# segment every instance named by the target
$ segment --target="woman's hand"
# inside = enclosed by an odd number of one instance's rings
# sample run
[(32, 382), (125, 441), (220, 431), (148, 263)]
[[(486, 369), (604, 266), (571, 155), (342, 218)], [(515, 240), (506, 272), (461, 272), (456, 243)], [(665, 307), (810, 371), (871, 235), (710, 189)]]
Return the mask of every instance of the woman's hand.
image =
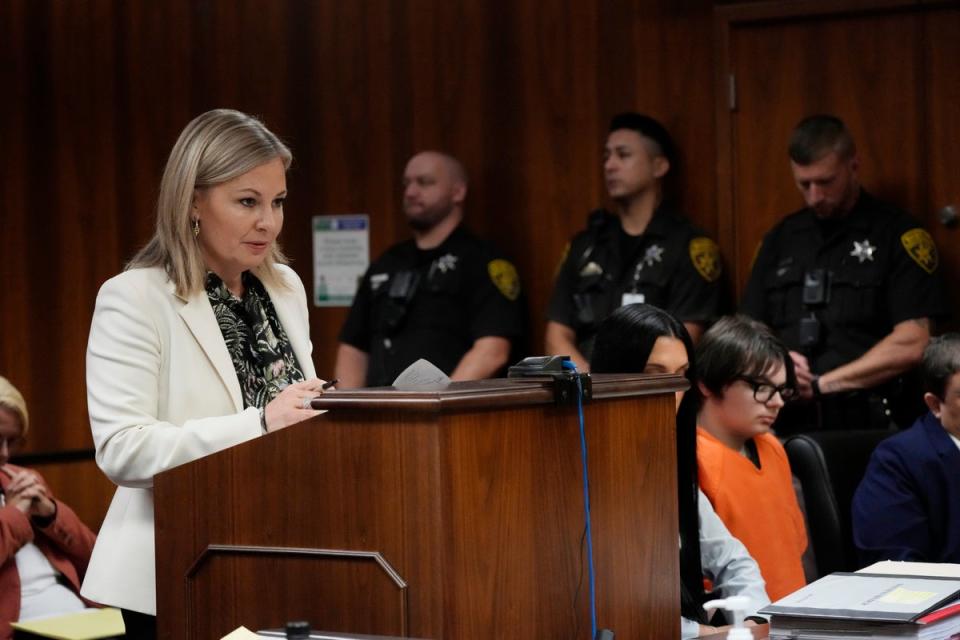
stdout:
[(323, 386), (325, 381), (318, 378), (311, 379), (289, 385), (265, 407), (265, 421), (268, 433), (287, 427), (318, 415), (323, 412), (309, 408), (309, 401), (325, 392)]
[(12, 473), (10, 483), (5, 491), (6, 499), (23, 513), (30, 516), (49, 517), (56, 513), (56, 507), (45, 486), (40, 482), (39, 478), (34, 472), (27, 470)]

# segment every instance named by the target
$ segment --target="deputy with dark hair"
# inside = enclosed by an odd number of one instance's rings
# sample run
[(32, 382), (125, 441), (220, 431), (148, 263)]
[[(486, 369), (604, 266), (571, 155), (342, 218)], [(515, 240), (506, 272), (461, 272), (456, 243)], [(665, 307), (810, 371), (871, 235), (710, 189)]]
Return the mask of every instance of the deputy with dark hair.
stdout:
[(953, 333), (934, 338), (924, 352), (921, 373), (926, 391), (923, 398), (930, 411), (917, 420), (911, 428), (880, 443), (873, 454), (863, 479), (854, 496), (852, 507), (853, 538), (864, 564), (885, 560), (960, 563), (960, 334)]
[(548, 354), (570, 354), (579, 369), (586, 370), (598, 324), (619, 306), (632, 303), (647, 303), (663, 308), (682, 321), (695, 341), (710, 320), (719, 314), (721, 261), (717, 244), (677, 214), (664, 198), (663, 180), (676, 161), (673, 143), (665, 128), (654, 119), (637, 113), (622, 113), (611, 120), (604, 153), (604, 175), (608, 193), (614, 204), (614, 213), (601, 209), (590, 214), (587, 229), (573, 238), (560, 265), (548, 311), (545, 346)]
[(801, 397), (809, 402), (787, 405), (777, 425), (778, 434), (818, 428), (886, 428), (893, 419), (905, 424), (920, 412), (904, 406), (899, 417), (891, 401), (900, 394), (901, 376), (916, 366), (930, 337), (931, 320), (946, 313), (938, 271), (938, 254), (932, 238), (916, 221), (898, 209), (875, 198), (859, 186), (859, 161), (854, 140), (843, 122), (834, 116), (818, 115), (801, 120), (790, 137), (789, 154), (794, 179), (807, 207), (785, 218), (766, 235), (758, 252), (741, 306), (741, 311), (768, 324), (791, 350)]

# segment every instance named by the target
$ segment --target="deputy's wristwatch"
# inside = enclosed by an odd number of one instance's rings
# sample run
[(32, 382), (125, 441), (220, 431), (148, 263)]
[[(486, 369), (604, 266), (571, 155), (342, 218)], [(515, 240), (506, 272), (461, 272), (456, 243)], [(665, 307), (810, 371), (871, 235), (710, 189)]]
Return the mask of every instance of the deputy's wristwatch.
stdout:
[(811, 381), (811, 387), (813, 394), (813, 398), (819, 398), (823, 396), (820, 386), (819, 382), (820, 376), (814, 376)]

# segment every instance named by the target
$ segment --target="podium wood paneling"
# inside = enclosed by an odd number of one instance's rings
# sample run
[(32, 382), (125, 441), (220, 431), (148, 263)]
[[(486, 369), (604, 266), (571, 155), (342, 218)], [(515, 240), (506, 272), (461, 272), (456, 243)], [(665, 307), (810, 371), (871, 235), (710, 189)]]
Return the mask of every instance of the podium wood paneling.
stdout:
[[(583, 518), (578, 414), (575, 407), (554, 407), (547, 382), (494, 380), (454, 384), (443, 392), (349, 391), (330, 393), (322, 401), (331, 411), (313, 420), (174, 469), (156, 478), (158, 609), (161, 638), (218, 638), (241, 623), (249, 628), (276, 628), (289, 619), (307, 619), (324, 630), (440, 639), (589, 637), (588, 583), (582, 550)], [(678, 637), (679, 595), (673, 390), (685, 384), (681, 377), (597, 377), (594, 386), (596, 401), (586, 406), (599, 624), (626, 638)]]

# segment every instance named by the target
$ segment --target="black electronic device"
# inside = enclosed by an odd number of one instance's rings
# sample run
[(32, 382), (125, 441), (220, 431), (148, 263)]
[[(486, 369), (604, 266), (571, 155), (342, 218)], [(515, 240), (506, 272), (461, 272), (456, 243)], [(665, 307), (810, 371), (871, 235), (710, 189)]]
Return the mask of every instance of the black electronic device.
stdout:
[(311, 634), (311, 627), (309, 622), (305, 621), (291, 621), (286, 623), (285, 630), (286, 638), (289, 640), (297, 639), (298, 640), (306, 640), (310, 638)]
[(821, 306), (830, 303), (830, 278), (829, 273), (826, 269), (820, 268), (807, 270), (804, 274), (802, 297), (803, 304), (810, 306)]
[(564, 366), (564, 363), (572, 363), (570, 356), (553, 355), (555, 356), (535, 356), (524, 358), (522, 361), (508, 368), (508, 377), (510, 378), (564, 374), (570, 370), (570, 365)]
[(388, 335), (394, 335), (402, 325), (411, 302), (417, 291), (421, 277), (418, 272), (411, 270), (397, 272), (391, 280), (387, 292), (387, 300), (381, 311), (379, 320), (381, 324), (383, 332)]
[(554, 400), (556, 405), (576, 404), (579, 395), (586, 404), (592, 397), (592, 380), (589, 373), (578, 373), (569, 356), (561, 355), (528, 357), (508, 369), (508, 378), (535, 377), (552, 377), (554, 382)]
[(819, 344), (821, 337), (821, 324), (818, 318), (812, 313), (807, 317), (801, 318), (799, 322), (799, 342), (802, 349), (813, 347)]

